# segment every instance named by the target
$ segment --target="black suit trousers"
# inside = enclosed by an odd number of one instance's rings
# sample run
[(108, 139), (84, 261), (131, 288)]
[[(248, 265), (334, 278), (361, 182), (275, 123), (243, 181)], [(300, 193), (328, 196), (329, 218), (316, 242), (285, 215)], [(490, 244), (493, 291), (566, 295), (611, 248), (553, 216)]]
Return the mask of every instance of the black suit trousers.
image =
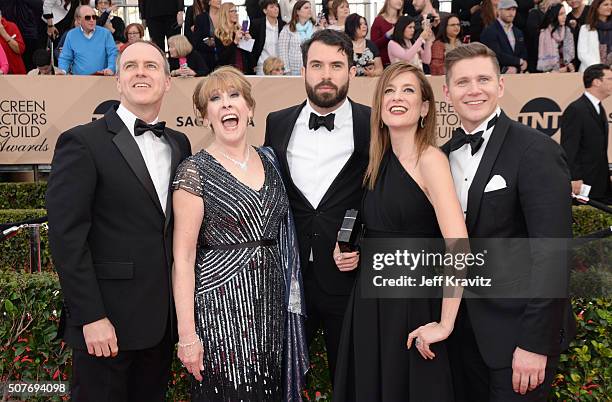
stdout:
[(492, 369), (486, 365), (479, 350), (465, 303), (462, 301), (456, 321), (454, 330), (449, 339), (449, 354), (455, 394), (455, 402), (544, 402), (548, 399), (559, 360), (559, 356), (548, 357), (544, 382), (533, 391), (529, 391), (524, 395), (514, 392), (512, 385), (512, 367), (497, 369)]
[[(307, 317), (306, 322), (306, 331), (307, 343), (310, 346), (318, 331), (322, 328), (327, 353), (330, 376), (333, 382), (337, 359), (341, 332), (349, 295), (332, 295), (325, 292), (318, 284), (314, 275), (308, 275), (305, 271), (304, 276), (304, 290), (305, 296)], [(307, 269), (311, 273), (314, 268), (313, 264), (309, 263)]]
[(117, 357), (98, 357), (88, 354), (87, 350), (73, 349), (71, 400), (77, 402), (165, 402), (173, 354), (173, 344), (168, 327), (164, 336), (158, 344), (150, 348), (142, 350), (119, 351)]
[(166, 51), (165, 43), (165, 39), (175, 35), (180, 34), (180, 27), (177, 26), (176, 15), (164, 15), (166, 16), (149, 17), (146, 21), (150, 37), (153, 42), (159, 46), (162, 50)]

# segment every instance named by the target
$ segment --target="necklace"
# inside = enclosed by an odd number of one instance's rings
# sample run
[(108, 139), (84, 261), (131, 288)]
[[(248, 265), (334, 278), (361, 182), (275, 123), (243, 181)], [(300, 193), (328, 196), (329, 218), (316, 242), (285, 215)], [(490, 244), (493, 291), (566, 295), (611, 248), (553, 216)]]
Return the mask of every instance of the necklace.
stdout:
[(247, 148), (246, 157), (244, 161), (239, 161), (231, 157), (219, 149), (219, 153), (227, 159), (232, 162), (236, 165), (242, 170), (245, 171), (248, 167), (248, 163), (250, 156), (250, 146), (247, 146)]

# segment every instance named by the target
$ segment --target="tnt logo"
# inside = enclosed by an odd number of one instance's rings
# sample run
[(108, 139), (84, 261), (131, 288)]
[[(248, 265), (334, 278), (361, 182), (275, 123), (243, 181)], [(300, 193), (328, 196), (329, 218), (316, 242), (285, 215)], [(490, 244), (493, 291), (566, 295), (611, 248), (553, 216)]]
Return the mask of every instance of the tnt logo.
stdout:
[(536, 129), (547, 135), (551, 136), (555, 134), (559, 128), (559, 120), (562, 114), (561, 108), (552, 99), (539, 97), (531, 100), (524, 105), (520, 111), (518, 118), (521, 123)]
[(93, 112), (92, 121), (94, 121), (101, 117), (109, 110), (113, 107), (117, 106), (121, 103), (120, 102), (116, 100), (107, 100), (98, 105)]

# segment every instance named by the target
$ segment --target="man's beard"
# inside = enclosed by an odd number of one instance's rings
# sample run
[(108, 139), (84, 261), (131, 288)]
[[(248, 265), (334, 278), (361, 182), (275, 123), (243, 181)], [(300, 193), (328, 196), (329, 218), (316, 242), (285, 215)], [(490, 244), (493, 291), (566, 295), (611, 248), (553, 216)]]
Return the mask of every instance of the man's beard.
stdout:
[[(323, 108), (330, 108), (339, 104), (347, 97), (349, 86), (348, 80), (344, 85), (339, 88), (330, 81), (322, 81), (313, 87), (306, 82), (305, 86), (308, 99), (317, 106)], [(318, 95), (316, 91), (320, 86), (329, 86), (335, 89), (335, 94), (331, 92), (326, 92)]]

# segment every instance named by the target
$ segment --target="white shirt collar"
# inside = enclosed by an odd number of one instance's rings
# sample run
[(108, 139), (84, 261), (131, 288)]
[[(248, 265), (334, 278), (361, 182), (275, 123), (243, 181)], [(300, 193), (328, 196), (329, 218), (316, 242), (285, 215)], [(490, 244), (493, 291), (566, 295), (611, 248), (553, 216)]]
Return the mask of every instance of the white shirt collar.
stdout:
[(470, 132), (468, 132), (462, 124), (461, 127), (465, 132), (466, 134), (470, 134), (475, 133), (479, 131), (483, 131), (486, 132), (487, 125), (493, 116), (499, 116), (501, 110), (499, 106), (498, 106), (493, 113), (486, 118), (477, 128)]
[(599, 114), (600, 108), (599, 106), (601, 101), (587, 90), (584, 94), (591, 102), (596, 110)]
[(85, 37), (86, 36), (87, 38), (91, 38), (95, 32), (96, 28), (94, 26), (94, 28), (89, 34), (85, 33), (85, 32), (82, 27), (83, 26), (79, 26), (79, 28)]
[[(130, 132), (133, 137), (134, 135), (134, 128), (136, 120), (138, 117), (121, 104), (120, 104), (116, 112), (126, 126)], [(146, 124), (154, 124), (158, 122), (159, 116), (154, 121)]]
[(266, 24), (266, 28), (269, 29), (277, 30), (278, 28), (278, 22), (275, 24), (271, 24), (267, 17), (265, 17)]
[(334, 122), (334, 129), (340, 128), (345, 122), (349, 121), (352, 117), (352, 112), (350, 103), (347, 97), (341, 105), (333, 111), (330, 112), (324, 115), (322, 115), (314, 110), (311, 105), (310, 100), (307, 100), (305, 107), (305, 115), (308, 120), (311, 112), (321, 116), (325, 116), (328, 114), (335, 113)]

